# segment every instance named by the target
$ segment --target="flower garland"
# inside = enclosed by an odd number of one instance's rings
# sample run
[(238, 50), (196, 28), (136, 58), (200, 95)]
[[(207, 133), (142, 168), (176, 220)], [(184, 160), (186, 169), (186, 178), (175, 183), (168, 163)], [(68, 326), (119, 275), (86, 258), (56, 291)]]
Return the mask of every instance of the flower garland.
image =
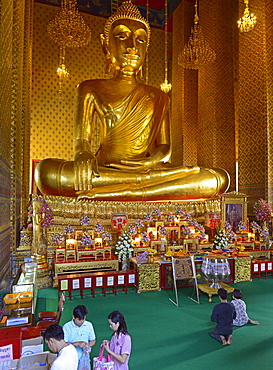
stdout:
[(264, 200), (263, 199), (259, 199), (258, 201), (254, 203), (253, 208), (257, 220), (263, 221), (269, 221), (271, 220), (271, 216), (272, 210), (268, 203)]
[(36, 196), (32, 201), (28, 208), (28, 225), (29, 227), (33, 227), (33, 212), (34, 214), (33, 205), (33, 201), (37, 201), (40, 202), (41, 206), (39, 210), (39, 215), (40, 213), (43, 217), (41, 224), (42, 227), (47, 227), (54, 224), (54, 219), (52, 211), (45, 199), (41, 196)]
[(132, 258), (132, 253), (134, 249), (133, 248), (131, 244), (132, 241), (128, 232), (128, 231), (125, 230), (121, 236), (119, 237), (115, 247), (116, 250), (115, 253), (118, 257), (119, 262), (124, 261), (125, 261), (128, 259)]

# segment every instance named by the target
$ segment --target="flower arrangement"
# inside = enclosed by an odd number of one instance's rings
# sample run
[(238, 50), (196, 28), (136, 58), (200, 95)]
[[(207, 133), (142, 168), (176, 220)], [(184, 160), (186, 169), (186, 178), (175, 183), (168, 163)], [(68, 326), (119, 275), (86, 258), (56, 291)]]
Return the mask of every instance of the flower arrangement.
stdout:
[(259, 224), (257, 222), (253, 221), (252, 221), (250, 225), (250, 226), (252, 229), (252, 230), (260, 232), (261, 228)]
[(133, 236), (137, 234), (137, 229), (135, 225), (129, 225), (128, 229), (126, 230), (128, 230), (128, 234), (131, 236)]
[(183, 227), (181, 227), (181, 230), (182, 234), (186, 236), (191, 234), (191, 229), (187, 226), (183, 225)]
[(231, 225), (227, 220), (224, 225), (224, 230), (229, 231), (231, 231), (232, 230), (232, 226)]
[(63, 235), (58, 233), (59, 234), (56, 234), (53, 240), (53, 243), (59, 245), (63, 243), (64, 241), (64, 237)]
[(153, 216), (150, 214), (145, 214), (144, 217), (145, 222), (149, 223), (153, 221)]
[(226, 231), (226, 235), (227, 237), (229, 242), (234, 241), (236, 238), (236, 233), (232, 230), (228, 230)]
[(88, 216), (85, 215), (81, 217), (80, 220), (80, 225), (82, 225), (86, 226), (90, 224), (90, 220)]
[(112, 240), (112, 234), (110, 232), (104, 231), (102, 234), (102, 238), (104, 241), (111, 242)]
[(157, 250), (152, 248), (148, 248), (147, 250), (149, 254), (149, 255), (153, 255), (157, 254)]
[(179, 216), (183, 217), (186, 213), (182, 208), (178, 207), (176, 211), (176, 215)]
[(93, 240), (92, 240), (91, 236), (90, 236), (86, 233), (85, 232), (81, 241), (81, 244), (84, 245), (89, 245), (89, 246), (93, 244)]
[(168, 214), (166, 218), (166, 221), (169, 222), (173, 223), (175, 220), (175, 216), (172, 214)]
[(258, 201), (254, 203), (253, 208), (253, 210), (257, 219), (257, 220), (263, 221), (269, 221), (271, 220), (271, 216), (272, 210), (268, 203), (264, 200), (263, 199), (259, 199)]
[(143, 251), (142, 253), (138, 253), (136, 256), (136, 260), (139, 261), (143, 261), (143, 262), (147, 261), (148, 255), (148, 251)]
[(137, 228), (144, 228), (145, 226), (143, 221), (139, 219), (135, 222), (136, 229)]
[(103, 228), (102, 224), (98, 223), (97, 222), (94, 228), (94, 232), (98, 233), (102, 233), (104, 230), (104, 226)]
[(269, 234), (267, 230), (263, 230), (261, 229), (259, 234), (261, 239), (264, 241), (266, 241), (269, 236)]
[(227, 249), (228, 247), (228, 238), (224, 231), (223, 230), (219, 230), (216, 235), (215, 235), (213, 248), (216, 249)]
[(154, 218), (155, 217), (159, 218), (161, 216), (161, 212), (158, 208), (154, 208), (151, 214)]
[(165, 227), (161, 227), (161, 225), (158, 230), (159, 235), (162, 237), (162, 236), (166, 236), (167, 234), (167, 229)]
[(129, 258), (133, 258), (132, 257), (133, 248), (131, 244), (132, 241), (128, 232), (128, 231), (125, 230), (120, 237), (119, 237), (115, 247), (116, 250), (115, 253), (118, 257), (119, 262), (123, 261), (127, 261)]
[(32, 227), (33, 225), (33, 215), (34, 211), (33, 206), (33, 201), (38, 201), (41, 205), (41, 206), (38, 212), (42, 217), (41, 224), (42, 227), (47, 227), (54, 224), (54, 219), (52, 211), (45, 199), (41, 196), (36, 196), (32, 201), (28, 208), (28, 226)]
[(205, 235), (205, 230), (204, 226), (198, 223), (197, 224), (196, 226), (195, 224), (195, 231), (200, 233), (204, 233)]
[(143, 242), (149, 242), (150, 240), (150, 239), (147, 233), (145, 232), (141, 234), (141, 237)]
[(201, 240), (207, 239), (206, 238), (206, 234), (204, 232), (200, 232), (200, 234), (198, 234), (197, 238)]
[(242, 221), (240, 221), (238, 225), (238, 229), (242, 231), (248, 230), (247, 229), (247, 228), (246, 224)]
[(68, 234), (73, 234), (74, 233), (74, 229), (71, 225), (67, 225), (64, 229), (65, 233)]

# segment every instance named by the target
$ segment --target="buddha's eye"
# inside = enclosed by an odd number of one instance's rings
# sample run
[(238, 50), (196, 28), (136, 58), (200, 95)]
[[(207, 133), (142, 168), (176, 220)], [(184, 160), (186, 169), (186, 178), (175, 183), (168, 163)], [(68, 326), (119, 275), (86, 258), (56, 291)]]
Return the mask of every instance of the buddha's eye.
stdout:
[(119, 34), (114, 37), (118, 38), (119, 40), (123, 40), (127, 39), (127, 35), (125, 34)]
[(140, 43), (145, 43), (147, 41), (144, 39), (140, 39), (140, 38), (136, 40)]

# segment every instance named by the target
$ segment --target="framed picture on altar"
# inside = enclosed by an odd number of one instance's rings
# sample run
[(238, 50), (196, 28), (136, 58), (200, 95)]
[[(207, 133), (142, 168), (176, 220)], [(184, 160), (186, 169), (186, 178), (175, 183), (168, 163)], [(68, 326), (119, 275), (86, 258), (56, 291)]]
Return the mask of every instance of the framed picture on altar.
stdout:
[(235, 232), (239, 231), (238, 226), (240, 222), (244, 222), (246, 225), (247, 219), (247, 201), (248, 195), (234, 191), (232, 192), (226, 193), (221, 196), (221, 219), (222, 227), (224, 226), (225, 222), (229, 222), (232, 227), (232, 230)]

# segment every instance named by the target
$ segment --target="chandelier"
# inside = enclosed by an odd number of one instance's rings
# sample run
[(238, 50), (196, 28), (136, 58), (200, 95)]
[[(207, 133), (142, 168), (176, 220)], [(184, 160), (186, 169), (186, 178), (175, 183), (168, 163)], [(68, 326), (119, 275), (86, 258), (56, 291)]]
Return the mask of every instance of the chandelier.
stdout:
[(59, 78), (59, 93), (61, 94), (62, 90), (62, 86), (64, 78), (68, 77), (69, 73), (65, 65), (65, 49), (69, 47), (80, 47), (88, 45), (91, 39), (91, 32), (89, 28), (85, 23), (84, 20), (76, 8), (76, 0), (61, 0), (61, 11), (57, 13), (52, 21), (50, 21), (47, 27), (47, 31), (52, 40), (59, 46), (60, 50), (59, 65), (57, 70), (57, 74)]
[(243, 15), (243, 17), (239, 19), (237, 23), (238, 25), (239, 30), (242, 32), (248, 32), (253, 29), (257, 21), (256, 16), (252, 13), (249, 12), (249, 10), (248, 6), (249, 0), (244, 0), (245, 7)]
[(197, 8), (197, 0), (196, 0), (195, 5), (194, 25), (191, 29), (191, 34), (189, 40), (187, 44), (184, 48), (179, 54), (178, 59), (178, 64), (184, 68), (191, 69), (198, 69), (203, 66), (213, 63), (216, 57), (216, 54), (214, 50), (212, 50), (208, 43), (205, 39), (202, 33), (201, 27), (199, 24), (199, 20)]
[(169, 82), (168, 84), (168, 68), (167, 51), (168, 41), (167, 24), (167, 20), (168, 22), (167, 15), (167, 9), (168, 3), (167, 5), (167, 0), (165, 0), (165, 15), (164, 34), (165, 38), (164, 53), (164, 61), (165, 71), (165, 75), (164, 84), (163, 82), (160, 86), (161, 90), (167, 93), (171, 90), (172, 86)]

